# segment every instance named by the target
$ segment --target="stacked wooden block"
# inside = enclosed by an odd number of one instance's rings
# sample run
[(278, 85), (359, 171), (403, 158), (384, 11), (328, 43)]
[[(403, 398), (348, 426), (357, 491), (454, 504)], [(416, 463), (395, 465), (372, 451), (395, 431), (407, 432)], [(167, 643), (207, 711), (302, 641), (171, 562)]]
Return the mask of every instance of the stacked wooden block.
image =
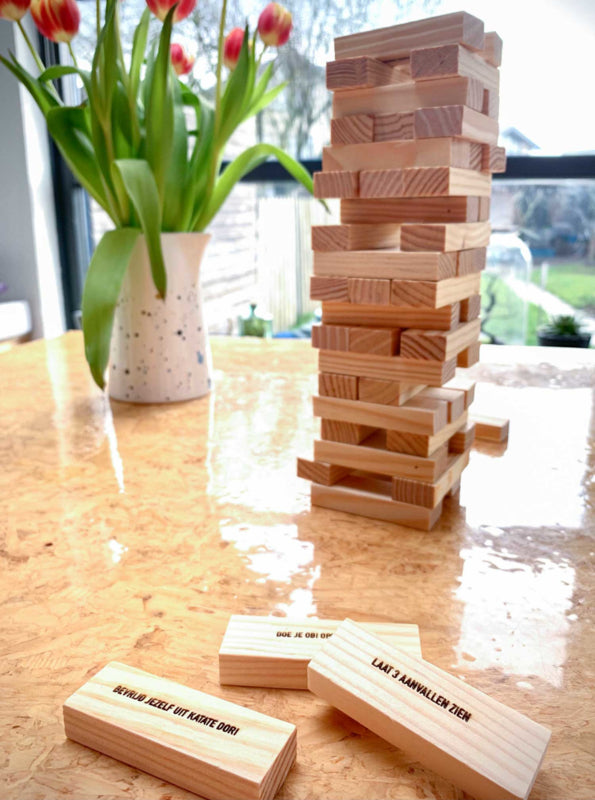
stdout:
[(474, 365), (479, 355), (480, 274), (485, 265), (489, 231), (491, 173), (505, 170), (505, 151), (497, 145), (501, 39), (494, 33), (485, 33), (481, 20), (462, 12), (335, 39), (336, 60), (327, 65), (327, 87), (334, 91), (330, 146), (323, 150), (323, 171), (313, 177), (316, 197), (341, 199), (341, 224), (313, 227), (314, 265), (310, 297), (322, 302), (322, 323), (312, 329), (312, 344), (319, 349), (319, 393), (314, 399), (314, 413), (321, 418), (321, 439), (314, 444), (314, 461), (299, 459), (298, 474), (312, 481), (312, 504), (430, 529), (441, 515), (443, 498), (456, 490), (475, 434), (467, 416), (474, 386), (455, 377), (455, 369)]

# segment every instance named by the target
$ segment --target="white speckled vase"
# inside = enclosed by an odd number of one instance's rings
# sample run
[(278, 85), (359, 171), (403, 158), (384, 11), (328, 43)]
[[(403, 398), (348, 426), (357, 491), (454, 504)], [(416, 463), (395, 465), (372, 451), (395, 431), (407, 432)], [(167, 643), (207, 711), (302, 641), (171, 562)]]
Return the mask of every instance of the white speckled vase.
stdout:
[(186, 400), (206, 395), (211, 389), (210, 369), (211, 363), (207, 329), (203, 319), (202, 301), (199, 280), (199, 268), (210, 235), (201, 233), (163, 233), (161, 238), (167, 277), (167, 291), (165, 300), (159, 299), (152, 278), (148, 254), (144, 237), (139, 237), (124, 279), (115, 314), (111, 343), (108, 386), (110, 396), (118, 400), (139, 403), (162, 403)]

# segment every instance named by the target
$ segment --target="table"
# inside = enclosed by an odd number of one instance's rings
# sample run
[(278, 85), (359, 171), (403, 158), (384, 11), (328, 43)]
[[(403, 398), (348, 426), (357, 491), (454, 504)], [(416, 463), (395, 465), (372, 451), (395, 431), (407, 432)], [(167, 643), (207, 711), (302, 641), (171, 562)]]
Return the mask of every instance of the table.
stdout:
[(22, 345), (0, 356), (0, 554), (2, 615), (0, 625), (0, 795), (15, 798), (184, 798), (192, 795), (65, 739), (61, 718), (61, 703), (109, 660), (118, 660), (298, 724), (298, 758), (278, 796), (282, 798), (461, 798), (460, 791), (309, 693), (218, 686), (217, 653), (230, 613), (315, 616), (419, 623), (424, 657), (552, 729), (553, 737), (530, 798), (592, 798), (595, 790), (593, 703), (594, 402), (595, 352), (486, 347), (473, 373), (479, 380), (475, 409), (480, 412), (511, 417), (510, 445), (482, 445), (474, 451), (462, 483), (461, 506), (452, 503), (430, 534), (324, 509), (309, 509), (309, 485), (295, 476), (297, 454), (309, 456), (317, 428), (309, 401), (315, 386), (316, 360), (308, 342), (213, 339), (216, 390), (209, 396), (189, 403), (145, 407), (109, 402), (92, 383), (84, 363), (80, 333), (70, 333), (59, 339)]

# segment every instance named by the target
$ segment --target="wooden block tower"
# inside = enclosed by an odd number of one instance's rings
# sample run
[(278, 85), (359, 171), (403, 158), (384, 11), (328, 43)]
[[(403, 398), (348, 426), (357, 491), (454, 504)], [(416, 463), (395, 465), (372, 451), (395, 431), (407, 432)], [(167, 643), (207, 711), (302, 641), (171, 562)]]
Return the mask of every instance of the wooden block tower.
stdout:
[(319, 388), (313, 413), (321, 418), (321, 438), (314, 443), (314, 461), (298, 460), (298, 475), (311, 481), (312, 504), (430, 530), (440, 517), (444, 496), (456, 492), (473, 443), (474, 428), (468, 417), (474, 386), (454, 376), (456, 368), (474, 365), (479, 355), (480, 274), (485, 265), (490, 226), (491, 173), (505, 171), (505, 151), (497, 145), (501, 38), (468, 13), (460, 12), (335, 39), (335, 60), (327, 64), (327, 87), (334, 92), (331, 145), (323, 150), (323, 171), (314, 176), (315, 195), (321, 198), (341, 198), (341, 224), (312, 228), (314, 258), (311, 297), (322, 302), (322, 323), (312, 329), (312, 345), (319, 349)]

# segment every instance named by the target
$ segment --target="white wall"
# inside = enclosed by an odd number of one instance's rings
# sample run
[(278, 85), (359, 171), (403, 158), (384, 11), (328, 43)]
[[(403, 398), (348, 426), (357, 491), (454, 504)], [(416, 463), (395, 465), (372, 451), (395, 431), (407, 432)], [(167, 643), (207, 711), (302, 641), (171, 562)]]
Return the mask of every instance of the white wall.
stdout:
[[(9, 291), (1, 296), (0, 300), (27, 300), (31, 307), (34, 337), (54, 337), (65, 331), (55, 213), (47, 136), (43, 117), (28, 94), (4, 66), (0, 64), (0, 282), (8, 283)], [(0, 53), (7, 57), (10, 50), (14, 52), (21, 63), (36, 75), (36, 68), (16, 26), (8, 21), (0, 20)]]

